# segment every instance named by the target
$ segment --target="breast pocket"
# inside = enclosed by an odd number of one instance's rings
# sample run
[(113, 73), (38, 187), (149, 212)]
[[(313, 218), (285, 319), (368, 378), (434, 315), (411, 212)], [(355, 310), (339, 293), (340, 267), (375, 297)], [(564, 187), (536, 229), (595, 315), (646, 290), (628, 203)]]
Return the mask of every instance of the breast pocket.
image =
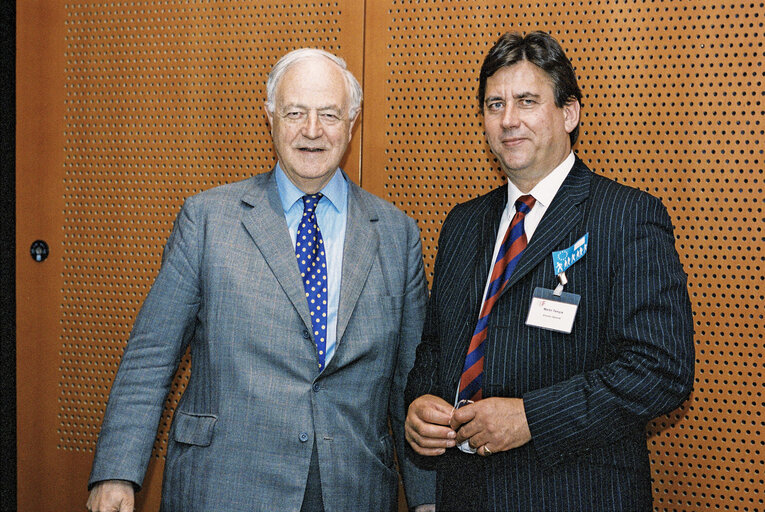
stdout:
[(386, 317), (400, 319), (403, 308), (404, 296), (402, 295), (394, 295), (390, 296), (380, 296), (380, 301)]
[(370, 295), (360, 297), (354, 309), (352, 318), (348, 325), (338, 349), (348, 356), (354, 358), (374, 358), (381, 365), (390, 365), (397, 351), (399, 341), (403, 303), (403, 297), (399, 296)]
[(400, 329), (404, 300), (404, 296), (396, 295), (388, 295), (384, 296), (379, 296), (377, 302), (380, 311), (378, 327), (378, 332), (389, 339), (397, 339)]

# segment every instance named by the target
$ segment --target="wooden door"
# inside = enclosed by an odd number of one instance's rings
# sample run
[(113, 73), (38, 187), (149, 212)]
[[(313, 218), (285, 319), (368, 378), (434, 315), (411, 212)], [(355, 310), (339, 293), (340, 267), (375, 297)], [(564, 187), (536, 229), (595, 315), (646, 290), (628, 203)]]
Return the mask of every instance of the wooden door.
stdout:
[(571, 60), (583, 92), (580, 136), (574, 150), (594, 171), (662, 198), (675, 226), (676, 245), (689, 280), (697, 350), (696, 381), (691, 398), (678, 410), (651, 423), (646, 434), (651, 458), (655, 510), (676, 511), (725, 510), (738, 511), (765, 510), (765, 421), (763, 415), (765, 332), (762, 304), (765, 300), (763, 157), (765, 111), (763, 54), (765, 6), (762, 2), (694, 0), (520, 2), (496, 0), (457, 1), (368, 1), (365, 52), (365, 95), (376, 100), (366, 102), (363, 154), (364, 187), (395, 203), (419, 221), (429, 280), (433, 268), (441, 222), (453, 206), (491, 190), (505, 181), (486, 143), (476, 97), (479, 70), (485, 54), (503, 32), (545, 30), (558, 39)]
[[(17, 241), (18, 349), (18, 502), (20, 511), (83, 510), (87, 495), (86, 482), (108, 393), (133, 320), (158, 270), (162, 248), (183, 198), (202, 190), (271, 169), (275, 161), (263, 106), (267, 72), (284, 52), (304, 46), (322, 47), (346, 59), (355, 76), (362, 80), (364, 2), (345, 0), (305, 4), (255, 0), (135, 2), (28, 0), (17, 3), (18, 47)], [(144, 489), (139, 495), (139, 510), (157, 510), (167, 431), (174, 407), (185, 385), (189, 367), (186, 359), (178, 374), (159, 429)], [(359, 181), (361, 128), (358, 124), (344, 167)], [(40, 263), (30, 258), (29, 247), (36, 240), (46, 241), (51, 254)]]

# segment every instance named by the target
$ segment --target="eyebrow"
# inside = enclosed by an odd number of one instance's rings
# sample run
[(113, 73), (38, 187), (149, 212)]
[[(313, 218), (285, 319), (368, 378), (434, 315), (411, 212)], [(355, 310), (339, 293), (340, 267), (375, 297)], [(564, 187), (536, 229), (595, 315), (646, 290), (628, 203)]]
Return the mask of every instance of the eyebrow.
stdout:
[[(312, 108), (302, 104), (296, 103), (292, 103), (290, 104), (286, 104), (281, 106), (281, 110), (293, 109), (312, 110)], [(316, 107), (315, 110), (319, 111), (323, 111), (334, 110), (342, 112), (343, 108), (337, 105), (326, 105), (324, 106)]]
[(519, 99), (523, 99), (530, 98), (537, 99), (541, 97), (541, 95), (530, 92), (524, 92), (513, 96), (515, 97), (513, 98)]
[[(513, 99), (524, 99), (528, 98), (537, 99), (541, 97), (541, 95), (530, 92), (524, 92), (513, 95)], [(484, 103), (487, 104), (493, 101), (502, 100), (506, 98), (499, 96), (490, 96), (485, 99)]]

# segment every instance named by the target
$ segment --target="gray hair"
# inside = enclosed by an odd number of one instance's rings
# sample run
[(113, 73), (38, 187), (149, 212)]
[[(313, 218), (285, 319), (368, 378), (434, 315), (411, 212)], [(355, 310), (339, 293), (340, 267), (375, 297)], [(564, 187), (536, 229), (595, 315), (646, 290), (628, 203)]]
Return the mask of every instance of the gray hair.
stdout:
[(275, 106), (275, 95), (277, 87), (282, 77), (289, 67), (299, 61), (311, 58), (321, 57), (326, 58), (333, 62), (341, 68), (347, 85), (347, 91), (350, 99), (349, 116), (352, 119), (360, 110), (363, 95), (361, 86), (357, 80), (347, 68), (345, 61), (343, 59), (323, 50), (314, 48), (302, 48), (290, 52), (280, 58), (268, 75), (266, 86), (267, 95), (266, 106), (269, 112), (274, 112)]

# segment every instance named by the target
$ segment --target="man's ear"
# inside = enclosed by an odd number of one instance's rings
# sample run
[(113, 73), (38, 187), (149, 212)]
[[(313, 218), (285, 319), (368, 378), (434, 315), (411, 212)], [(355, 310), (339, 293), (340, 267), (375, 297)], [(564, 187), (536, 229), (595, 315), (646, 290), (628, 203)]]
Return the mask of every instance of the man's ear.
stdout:
[(348, 143), (352, 139), (353, 129), (357, 120), (358, 120), (361, 110), (362, 109), (359, 109), (350, 120), (348, 134)]
[(264, 104), (264, 108), (268, 121), (270, 127), (272, 131), (273, 129), (273, 112), (269, 111), (268, 104)]
[(575, 97), (563, 106), (564, 121), (564, 125), (567, 133), (570, 133), (578, 126), (580, 117), (580, 103)]

